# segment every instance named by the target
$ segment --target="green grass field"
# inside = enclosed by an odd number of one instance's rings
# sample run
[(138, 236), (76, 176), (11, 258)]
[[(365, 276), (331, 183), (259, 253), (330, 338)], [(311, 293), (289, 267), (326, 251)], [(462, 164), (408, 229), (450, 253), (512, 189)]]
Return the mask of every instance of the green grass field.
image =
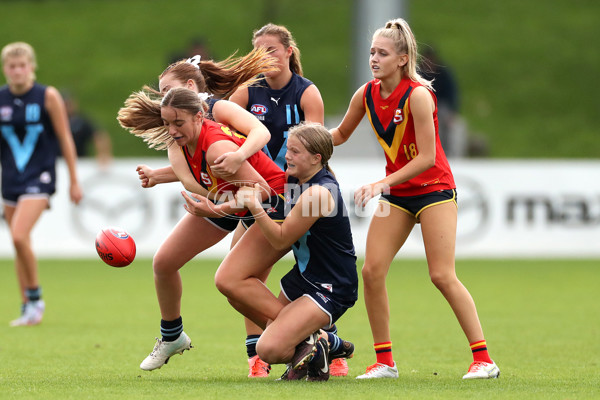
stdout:
[[(181, 356), (175, 356), (160, 370), (145, 372), (139, 369), (139, 363), (151, 350), (159, 330), (159, 314), (154, 292), (150, 260), (140, 259), (125, 269), (114, 269), (97, 260), (40, 260), (40, 270), (47, 310), (43, 324), (35, 327), (9, 328), (7, 323), (18, 315), (18, 292), (11, 260), (0, 260), (0, 399), (148, 399), (168, 398), (185, 399), (215, 398), (230, 399), (267, 398), (290, 399), (372, 398), (431, 399), (582, 399), (600, 398), (600, 375), (598, 363), (600, 352), (600, 266), (598, 260), (460, 260), (457, 272), (476, 300), (490, 351), (502, 372), (500, 379), (483, 381), (461, 381), (471, 358), (467, 343), (448, 305), (429, 281), (424, 260), (397, 260), (391, 269), (388, 281), (392, 307), (392, 335), (400, 376), (397, 380), (358, 381), (353, 378), (374, 361), (372, 341), (362, 298), (338, 323), (340, 335), (356, 344), (355, 358), (349, 360), (350, 374), (344, 378), (331, 378), (328, 383), (275, 382), (284, 366), (274, 366), (270, 379), (248, 380), (242, 320), (212, 284), (218, 260), (196, 260), (182, 270), (184, 285), (183, 314), (186, 331), (192, 339), (195, 348)], [(270, 281), (270, 287), (277, 287), (278, 278), (292, 266), (286, 259), (276, 266)]]

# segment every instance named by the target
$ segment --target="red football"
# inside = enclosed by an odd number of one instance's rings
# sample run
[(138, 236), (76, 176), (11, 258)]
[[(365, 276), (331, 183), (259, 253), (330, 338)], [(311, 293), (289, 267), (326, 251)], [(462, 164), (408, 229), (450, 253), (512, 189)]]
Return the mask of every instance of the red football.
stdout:
[(124, 267), (128, 265), (134, 260), (136, 253), (136, 247), (135, 242), (131, 236), (123, 229), (115, 227), (109, 227), (101, 230), (96, 237), (95, 244), (97, 252), (101, 259), (107, 264), (114, 267)]

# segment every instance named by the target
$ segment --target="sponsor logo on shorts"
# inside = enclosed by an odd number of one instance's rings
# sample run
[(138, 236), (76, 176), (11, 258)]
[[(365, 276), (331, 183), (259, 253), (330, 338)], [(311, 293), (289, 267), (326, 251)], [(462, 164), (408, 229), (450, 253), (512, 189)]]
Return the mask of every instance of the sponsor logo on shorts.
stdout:
[(322, 283), (319, 285), (330, 292), (334, 291), (333, 290), (333, 285), (329, 283)]
[(40, 182), (46, 184), (47, 184), (51, 183), (52, 179), (52, 178), (51, 174), (47, 171), (44, 171), (40, 176)]
[(329, 298), (322, 294), (323, 293), (317, 292), (317, 295), (322, 299), (324, 303), (327, 303), (329, 300)]

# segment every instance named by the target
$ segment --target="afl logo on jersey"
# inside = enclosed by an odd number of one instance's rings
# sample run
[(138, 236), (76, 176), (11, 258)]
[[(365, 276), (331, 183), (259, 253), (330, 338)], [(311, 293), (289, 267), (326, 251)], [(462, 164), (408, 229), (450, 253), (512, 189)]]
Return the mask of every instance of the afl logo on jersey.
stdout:
[(393, 121), (396, 125), (400, 124), (403, 120), (403, 110), (401, 109), (396, 109), (395, 112)]
[(253, 104), (250, 109), (250, 110), (254, 115), (258, 115), (259, 116), (264, 115), (268, 112), (268, 108), (266, 106), (259, 104)]
[(11, 107), (9, 106), (4, 106), (0, 108), (0, 120), (3, 121), (10, 121), (12, 118), (13, 111)]

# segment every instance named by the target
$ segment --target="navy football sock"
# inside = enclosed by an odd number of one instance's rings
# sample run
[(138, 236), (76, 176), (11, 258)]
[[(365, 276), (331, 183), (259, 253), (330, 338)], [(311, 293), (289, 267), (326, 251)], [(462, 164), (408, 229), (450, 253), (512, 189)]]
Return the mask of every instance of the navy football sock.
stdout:
[(166, 321), (161, 319), (161, 333), (163, 341), (168, 342), (175, 341), (180, 335), (183, 331), (182, 316), (172, 321)]
[(27, 297), (28, 301), (36, 301), (40, 300), (42, 295), (42, 291), (41, 287), (35, 287), (37, 288), (26, 289), (25, 292), (25, 296)]
[(256, 350), (256, 344), (258, 340), (260, 337), (260, 335), (248, 335), (245, 342), (248, 358), (251, 358), (257, 355)]

